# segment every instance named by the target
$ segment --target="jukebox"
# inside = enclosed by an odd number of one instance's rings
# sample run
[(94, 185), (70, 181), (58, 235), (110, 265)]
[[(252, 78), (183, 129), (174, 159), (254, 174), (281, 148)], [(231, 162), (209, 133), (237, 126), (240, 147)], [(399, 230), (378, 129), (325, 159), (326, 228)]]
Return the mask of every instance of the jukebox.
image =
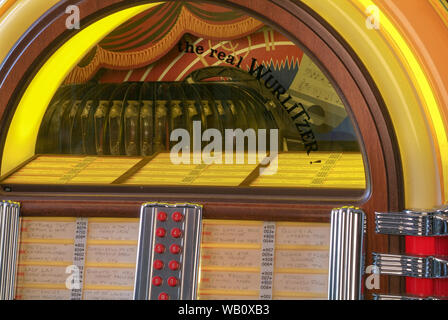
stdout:
[(448, 65), (443, 53), (448, 52), (448, 3), (444, 0), (427, 0), (416, 2), (377, 0), (226, 1), (8, 0), (0, 3), (0, 259), (0, 299), (340, 299), (443, 299), (448, 297), (448, 133)]

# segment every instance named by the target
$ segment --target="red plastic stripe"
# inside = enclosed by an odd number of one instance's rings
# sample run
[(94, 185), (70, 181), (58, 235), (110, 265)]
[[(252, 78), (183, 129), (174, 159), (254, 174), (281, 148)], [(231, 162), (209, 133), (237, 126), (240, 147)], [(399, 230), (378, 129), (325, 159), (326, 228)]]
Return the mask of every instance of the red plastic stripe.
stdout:
[(415, 255), (421, 255), (425, 256), (430, 255), (434, 255), (436, 252), (435, 244), (436, 242), (434, 237), (425, 237), (407, 236), (406, 239), (406, 251), (408, 254)]
[[(435, 282), (434, 286), (434, 295), (437, 297), (444, 297), (442, 298), (448, 297), (448, 279), (437, 279), (433, 281)], [(436, 243), (435, 241), (437, 255), (442, 256), (448, 256), (448, 237), (436, 237)]]
[[(435, 241), (435, 237), (426, 237), (406, 236), (406, 253), (410, 255), (418, 255), (427, 256), (436, 254)], [(434, 296), (434, 279), (424, 279), (407, 277), (406, 282), (406, 290), (407, 294), (415, 296), (424, 297)]]

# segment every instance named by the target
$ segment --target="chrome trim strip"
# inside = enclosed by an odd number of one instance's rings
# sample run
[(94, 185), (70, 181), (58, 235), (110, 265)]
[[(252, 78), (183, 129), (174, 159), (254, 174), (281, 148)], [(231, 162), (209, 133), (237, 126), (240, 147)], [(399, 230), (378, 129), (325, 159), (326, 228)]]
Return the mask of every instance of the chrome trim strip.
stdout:
[(385, 234), (398, 235), (421, 236), (448, 236), (448, 209), (441, 209), (431, 212), (421, 212), (408, 210), (401, 212), (387, 213), (375, 212), (376, 232), (378, 233)]
[(373, 264), (378, 267), (381, 275), (407, 276), (405, 277), (424, 278), (433, 279), (444, 278), (448, 278), (448, 260), (444, 257), (439, 257), (431, 256), (425, 257), (415, 256), (397, 255), (373, 253)]

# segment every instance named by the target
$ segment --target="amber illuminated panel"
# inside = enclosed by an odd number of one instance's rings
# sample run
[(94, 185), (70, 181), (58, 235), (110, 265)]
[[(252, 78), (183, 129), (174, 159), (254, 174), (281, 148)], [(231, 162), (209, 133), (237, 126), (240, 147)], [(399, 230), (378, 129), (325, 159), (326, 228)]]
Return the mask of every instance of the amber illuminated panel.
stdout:
[(141, 160), (141, 158), (117, 157), (78, 156), (77, 156), (39, 156), (6, 179), (3, 183), (32, 184), (109, 184), (125, 173), (133, 166)]
[(363, 189), (366, 187), (365, 174), (362, 156), (360, 153), (338, 153), (316, 152), (309, 155), (305, 153), (283, 153), (278, 156), (278, 170), (276, 174), (270, 175), (262, 175), (251, 184), (251, 186), (266, 187), (283, 187), (314, 188), (334, 188)]
[(189, 164), (173, 164), (168, 153), (162, 153), (158, 155), (148, 164), (126, 181), (124, 184), (145, 185), (190, 185), (213, 186), (238, 186), (256, 169), (258, 164), (226, 164), (224, 159), (222, 164), (193, 164), (193, 155)]
[[(204, 220), (201, 250), (201, 261), (199, 291), (198, 299), (258, 299), (260, 280), (261, 246), (263, 222), (259, 221)], [(23, 218), (20, 249), (17, 294), (16, 299), (70, 299), (70, 292), (65, 285), (68, 275), (65, 268), (73, 264), (74, 242), (76, 218), (31, 218)], [(83, 299), (132, 299), (133, 292), (139, 220), (126, 218), (89, 218), (88, 225), (87, 248), (85, 274), (83, 285)], [(329, 225), (324, 223), (299, 223), (277, 222), (276, 229), (274, 292), (274, 299), (324, 299), (326, 295), (328, 261)]]
[[(256, 221), (230, 221), (206, 220), (203, 224), (203, 236), (201, 248), (201, 269), (198, 295), (198, 299), (258, 299), (260, 291), (260, 271), (263, 223)], [(273, 293), (273, 299), (325, 299), (327, 295), (329, 230), (329, 225), (324, 223), (297, 223), (277, 222), (276, 227)]]
[[(66, 268), (73, 264), (74, 242), (76, 218), (23, 218), (22, 223), (17, 290), (16, 299), (32, 299), (41, 300), (54, 299), (61, 300), (70, 298), (70, 291), (66, 286), (66, 281), (70, 273), (66, 274)], [(87, 250), (83, 288), (83, 299), (90, 300), (104, 299), (111, 300), (117, 299), (124, 300), (132, 299), (136, 257), (139, 219), (103, 218), (90, 218), (88, 225)]]
[(240, 186), (267, 187), (318, 188), (364, 189), (366, 185), (363, 161), (361, 153), (334, 153), (320, 152), (309, 154), (297, 152), (298, 153), (282, 153), (278, 155), (275, 161), (271, 161), (271, 167), (277, 166), (275, 173), (271, 175), (260, 175), (260, 168), (257, 158), (254, 164), (249, 164), (248, 154), (245, 155), (244, 164), (236, 164), (236, 156), (233, 164), (226, 163), (225, 157), (221, 164), (193, 164), (193, 155), (189, 164), (175, 164), (171, 161), (169, 153), (160, 153), (152, 159), (140, 157), (58, 156), (39, 156), (4, 180), (3, 183), (32, 184), (110, 184), (118, 180), (120, 184), (131, 185), (172, 185), (211, 186), (227, 186), (236, 187)]

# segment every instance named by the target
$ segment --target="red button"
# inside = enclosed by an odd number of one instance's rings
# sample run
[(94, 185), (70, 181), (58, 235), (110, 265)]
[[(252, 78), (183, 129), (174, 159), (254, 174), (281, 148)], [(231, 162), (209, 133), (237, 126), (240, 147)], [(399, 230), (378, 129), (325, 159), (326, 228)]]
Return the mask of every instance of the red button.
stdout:
[(161, 254), (162, 252), (163, 254), (165, 250), (165, 246), (162, 244), (158, 244), (156, 245), (155, 246), (155, 252)]
[(172, 216), (172, 220), (176, 222), (178, 222), (182, 221), (183, 217), (182, 213), (178, 212), (174, 212)]
[(168, 285), (172, 287), (175, 287), (177, 285), (178, 281), (175, 277), (170, 277), (167, 282), (168, 282)]
[(173, 228), (171, 231), (171, 233), (172, 237), (177, 238), (181, 237), (182, 233), (182, 231), (178, 228)]
[(160, 300), (169, 300), (169, 295), (166, 293), (161, 293), (158, 298)]
[(161, 277), (157, 276), (153, 278), (152, 283), (152, 284), (156, 286), (160, 286), (161, 285), (163, 281)]
[(166, 230), (163, 228), (158, 228), (156, 231), (157, 238), (158, 237), (164, 237), (166, 234)]
[(163, 222), (166, 221), (167, 217), (167, 213), (162, 211), (160, 212), (159, 212), (157, 217), (159, 221)]
[(160, 270), (164, 267), (164, 263), (160, 260), (155, 260), (154, 263), (154, 267), (156, 270)]
[(176, 244), (172, 244), (170, 247), (170, 252), (173, 254), (179, 254), (181, 250), (181, 247), (180, 246)]
[(180, 265), (179, 262), (173, 260), (169, 262), (169, 268), (174, 271), (179, 269)]

